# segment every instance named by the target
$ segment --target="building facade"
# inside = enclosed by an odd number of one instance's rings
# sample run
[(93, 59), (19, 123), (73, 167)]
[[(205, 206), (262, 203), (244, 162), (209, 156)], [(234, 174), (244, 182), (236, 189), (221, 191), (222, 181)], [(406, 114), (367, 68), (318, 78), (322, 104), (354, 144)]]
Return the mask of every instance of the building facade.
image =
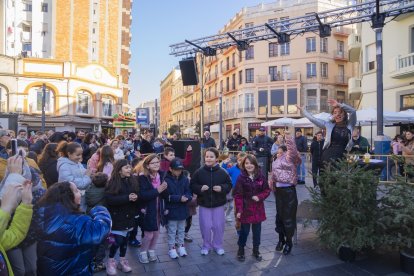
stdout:
[[(222, 96), (222, 111), (224, 137), (228, 136), (236, 129), (240, 129), (242, 135), (246, 137), (253, 137), (263, 121), (267, 120), (288, 117), (299, 118), (300, 114), (295, 104), (304, 105), (313, 113), (330, 112), (327, 103), (328, 98), (335, 98), (342, 102), (347, 99), (348, 87), (348, 79), (353, 73), (353, 67), (348, 61), (347, 37), (353, 32), (351, 27), (332, 28), (332, 36), (321, 39), (317, 33), (306, 33), (302, 36), (293, 37), (290, 43), (279, 45), (276, 40), (255, 42), (245, 51), (239, 52), (235, 46), (222, 50), (214, 57), (206, 57), (204, 69), (204, 124), (209, 126), (211, 132), (216, 138), (219, 128), (219, 101)], [(272, 23), (312, 13), (333, 9), (347, 5), (347, 1), (310, 0), (296, 1), (289, 1), (282, 0), (271, 3), (245, 8), (235, 15), (218, 33), (224, 33), (237, 29)], [(184, 128), (190, 127), (194, 122), (199, 121), (199, 112), (196, 104), (201, 97), (199, 84), (194, 90), (191, 100), (184, 97), (184, 111), (177, 107), (176, 112), (173, 116), (182, 118), (187, 116), (191, 116), (190, 120), (184, 119)], [(290, 28), (286, 24), (285, 31)], [(193, 101), (193, 109), (189, 108)]]
[(173, 117), (172, 113), (173, 109), (172, 98), (172, 94), (174, 86), (178, 79), (181, 79), (181, 74), (179, 68), (173, 68), (164, 79), (160, 84), (160, 123), (159, 127), (162, 132), (168, 131), (169, 127), (173, 124)]
[[(384, 111), (400, 111), (408, 109), (414, 109), (414, 15), (410, 14), (405, 14), (397, 17), (393, 20), (387, 23), (383, 29), (383, 81)], [(357, 69), (357, 73), (354, 78), (349, 79), (349, 93), (350, 99), (356, 107), (361, 109), (366, 108), (376, 108), (377, 104), (377, 98), (376, 76), (377, 68), (375, 38), (375, 33), (368, 22), (357, 25), (357, 33), (350, 36), (348, 40), (349, 54), (350, 61), (355, 63)], [(404, 125), (402, 128), (398, 127), (385, 127), (383, 132), (387, 135), (392, 137), (404, 129)], [(362, 129), (362, 135), (366, 137), (370, 137), (371, 130), (369, 126)], [(374, 136), (376, 136), (376, 126), (374, 126), (373, 131)]]
[[(100, 122), (90, 121), (89, 127), (111, 127), (112, 120), (108, 114), (117, 112), (128, 111), (129, 82), (130, 34), (132, 0), (24, 0), (0, 0), (0, 52), (3, 60), (8, 61), (1, 66), (2, 73), (6, 72), (0, 78), (1, 101), (5, 111), (21, 113), (25, 125), (24, 118), (30, 118), (32, 114), (36, 114), (35, 108), (27, 106), (33, 99), (29, 97), (26, 102), (20, 99), (20, 95), (30, 95), (29, 86), (37, 88), (39, 84), (45, 83), (52, 92), (56, 108), (52, 108), (47, 112), (48, 120), (61, 114), (91, 116)], [(85, 95), (81, 95), (73, 90), (79, 86), (85, 86)], [(84, 107), (85, 110), (75, 110), (82, 101), (84, 106), (94, 106), (94, 108)], [(68, 108), (68, 112), (62, 111), (63, 101)], [(98, 108), (94, 105), (99, 102), (103, 103)], [(12, 62), (16, 67), (7, 68)], [(73, 114), (69, 111), (75, 107)], [(55, 82), (68, 85), (57, 85)], [(81, 71), (86, 75), (79, 75)], [(77, 84), (74, 79), (79, 79)]]

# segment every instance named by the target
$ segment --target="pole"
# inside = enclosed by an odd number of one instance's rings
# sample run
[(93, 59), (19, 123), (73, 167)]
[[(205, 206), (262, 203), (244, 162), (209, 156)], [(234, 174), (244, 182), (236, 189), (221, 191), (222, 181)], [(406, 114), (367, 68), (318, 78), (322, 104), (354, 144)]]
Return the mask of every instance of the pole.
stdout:
[(222, 90), (219, 95), (219, 148), (222, 149), (223, 133), (223, 124), (222, 107)]
[(155, 126), (154, 133), (154, 137), (157, 137), (158, 127), (158, 102), (156, 98), (155, 100), (155, 111), (154, 122)]
[[(204, 59), (206, 57), (202, 54), (201, 53), (201, 58), (200, 79), (201, 83), (200, 90), (201, 95), (200, 102), (200, 142), (202, 143), (203, 134), (204, 130)], [(200, 164), (202, 167), (204, 163), (203, 156), (203, 146), (201, 143), (200, 152)]]
[(45, 132), (45, 112), (46, 96), (46, 85), (47, 84), (43, 83), (42, 88), (42, 109), (41, 126), (41, 131), (44, 132)]

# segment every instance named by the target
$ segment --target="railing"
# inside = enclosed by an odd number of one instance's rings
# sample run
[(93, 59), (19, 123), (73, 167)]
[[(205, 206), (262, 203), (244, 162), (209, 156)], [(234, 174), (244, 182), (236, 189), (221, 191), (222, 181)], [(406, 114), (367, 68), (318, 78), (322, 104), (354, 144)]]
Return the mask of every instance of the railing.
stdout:
[(339, 75), (335, 77), (335, 81), (337, 84), (348, 85), (348, 79), (349, 77), (345, 75)]
[(414, 53), (411, 53), (411, 54), (401, 57), (401, 55), (398, 59), (398, 69), (403, 69), (409, 67), (414, 66)]
[(333, 34), (342, 35), (346, 35), (346, 36), (352, 33), (352, 30), (348, 28), (344, 28), (343, 26), (338, 26), (340, 27), (336, 27), (332, 28), (332, 30)]
[(281, 81), (285, 81), (296, 80), (300, 79), (300, 72), (294, 73), (292, 73), (288, 72), (284, 73), (279, 72), (275, 75), (268, 74), (264, 75), (256, 75), (256, 82), (259, 83), (264, 83)]
[(226, 119), (231, 119), (236, 117), (236, 113), (234, 109), (233, 109), (223, 112), (223, 118)]
[(194, 105), (191, 101), (189, 104), (188, 102), (185, 106), (185, 110), (188, 111), (186, 110), (191, 110), (194, 106)]
[(345, 59), (347, 59), (346, 52), (345, 50), (334, 50), (334, 53), (333, 54), (335, 59), (347, 60)]

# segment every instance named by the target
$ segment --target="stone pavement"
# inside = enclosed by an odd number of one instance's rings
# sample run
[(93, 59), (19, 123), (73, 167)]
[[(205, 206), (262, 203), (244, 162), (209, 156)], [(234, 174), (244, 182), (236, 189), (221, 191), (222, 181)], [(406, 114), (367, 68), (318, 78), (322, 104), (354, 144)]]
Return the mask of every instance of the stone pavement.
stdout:
[[(138, 262), (138, 249), (129, 246), (127, 256), (134, 271), (127, 275), (160, 275), (164, 276), (185, 275), (212, 275), (216, 276), (227, 275), (296, 275), (300, 276), (317, 275), (396, 275), (407, 275), (399, 271), (399, 255), (373, 255), (360, 257), (353, 263), (345, 263), (339, 260), (333, 252), (324, 248), (319, 244), (314, 226), (304, 227), (299, 221), (298, 226), (298, 241), (293, 247), (291, 255), (285, 256), (274, 250), (278, 239), (274, 230), (275, 212), (274, 197), (272, 193), (266, 201), (267, 220), (262, 225), (261, 245), (260, 249), (264, 261), (258, 262), (251, 256), (252, 242), (250, 233), (246, 249), (246, 260), (243, 264), (236, 260), (237, 244), (237, 236), (233, 222), (227, 223), (224, 238), (224, 248), (227, 253), (223, 256), (219, 256), (213, 251), (207, 256), (201, 256), (200, 251), (202, 242), (197, 215), (193, 219), (193, 224), (190, 233), (194, 240), (186, 245), (189, 256), (175, 260), (171, 260), (168, 255), (166, 229), (162, 228), (157, 248), (158, 262), (143, 265)], [(304, 185), (298, 185), (297, 190), (299, 202), (309, 198), (309, 193)], [(102, 272), (94, 275), (102, 276), (107, 274)], [(311, 178), (307, 178), (307, 183), (312, 183)], [(117, 275), (125, 275), (119, 271)]]

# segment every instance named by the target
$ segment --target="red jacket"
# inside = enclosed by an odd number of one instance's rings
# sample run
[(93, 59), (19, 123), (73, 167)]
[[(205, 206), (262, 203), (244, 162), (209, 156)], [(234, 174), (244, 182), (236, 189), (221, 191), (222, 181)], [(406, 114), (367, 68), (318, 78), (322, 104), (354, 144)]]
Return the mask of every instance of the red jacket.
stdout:
[[(182, 161), (185, 168), (189, 167), (191, 163), (192, 159), (192, 151), (187, 151), (186, 150), (185, 157)], [(168, 172), (169, 170), (170, 164), (171, 162), (163, 157), (160, 164), (160, 171)]]
[[(258, 174), (253, 181), (243, 170), (238, 178), (234, 190), (233, 194), (235, 202), (236, 213), (241, 213), (241, 217), (240, 219), (241, 223), (257, 223), (262, 222), (266, 220), (266, 216), (265, 212), (264, 201), (269, 195), (271, 191), (265, 179), (262, 174)], [(259, 197), (259, 201), (257, 202), (252, 199), (253, 195)]]

